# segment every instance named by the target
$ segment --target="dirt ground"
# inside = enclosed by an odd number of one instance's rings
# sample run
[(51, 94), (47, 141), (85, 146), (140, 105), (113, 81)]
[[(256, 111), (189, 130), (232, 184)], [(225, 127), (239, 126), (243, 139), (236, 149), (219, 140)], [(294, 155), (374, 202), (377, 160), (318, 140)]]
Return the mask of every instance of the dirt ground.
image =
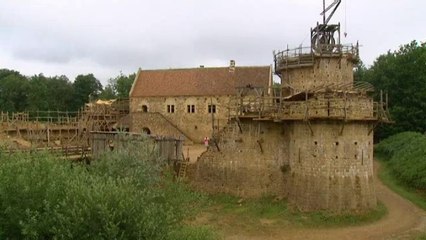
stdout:
[[(233, 228), (231, 233), (223, 232), (226, 240), (271, 240), (280, 239), (309, 240), (314, 239), (343, 240), (347, 239), (354, 240), (405, 239), (412, 239), (420, 233), (426, 232), (426, 212), (411, 203), (390, 190), (378, 179), (377, 172), (380, 166), (378, 162), (375, 162), (375, 186), (378, 199), (387, 207), (388, 213), (384, 218), (374, 223), (366, 225), (349, 227), (327, 228), (321, 228), (313, 229), (288, 225), (266, 228), (270, 230), (253, 233), (248, 233), (242, 229), (240, 230)], [(202, 145), (194, 145), (192, 146), (184, 147), (185, 157), (189, 153), (191, 162), (195, 162), (198, 157), (207, 149)], [(264, 225), (269, 223), (260, 223)]]

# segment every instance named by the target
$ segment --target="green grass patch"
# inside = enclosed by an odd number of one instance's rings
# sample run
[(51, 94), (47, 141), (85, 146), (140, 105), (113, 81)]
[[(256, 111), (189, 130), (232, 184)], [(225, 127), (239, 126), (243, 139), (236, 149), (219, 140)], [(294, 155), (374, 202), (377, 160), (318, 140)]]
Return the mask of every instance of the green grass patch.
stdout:
[(300, 213), (294, 214), (300, 219), (302, 219), (301, 224), (306, 226), (315, 227), (317, 226), (322, 227), (334, 227), (353, 226), (366, 224), (380, 220), (383, 217), (387, 214), (387, 209), (383, 203), (378, 202), (377, 207), (374, 209), (365, 213), (355, 214), (342, 214), (338, 215), (327, 212), (323, 212), (305, 213)]
[(398, 181), (393, 174), (388, 162), (383, 160), (382, 158), (377, 158), (381, 163), (381, 169), (379, 173), (379, 177), (382, 182), (393, 191), (416, 205), (426, 211), (426, 198), (425, 194), (418, 191), (405, 185)]
[(404, 132), (392, 136), (384, 140), (375, 146), (375, 156), (381, 163), (382, 169), (379, 174), (379, 177), (385, 185), (403, 197), (412, 202), (422, 209), (426, 210), (426, 135), (414, 132)]
[(221, 211), (225, 213), (244, 215), (251, 218), (276, 218), (287, 214), (288, 212), (287, 204), (283, 201), (278, 201), (271, 197), (263, 197), (259, 199), (251, 199), (243, 200), (240, 198), (223, 194), (215, 196), (211, 196), (212, 204), (220, 207)]
[(215, 196), (211, 196), (211, 206), (210, 211), (212, 211), (218, 220), (223, 219), (230, 218), (242, 225), (253, 225), (260, 229), (263, 222), (268, 222), (268, 226), (290, 225), (302, 227), (338, 227), (360, 225), (370, 223), (378, 220), (388, 213), (385, 206), (379, 202), (376, 208), (368, 212), (360, 214), (334, 214), (326, 211), (322, 211), (311, 213), (306, 213), (290, 209), (286, 201), (281, 199), (276, 199), (272, 197), (263, 197), (259, 199), (251, 199), (243, 200), (239, 198), (227, 195), (219, 195)]
[(415, 189), (426, 191), (426, 135), (413, 132), (403, 132), (390, 137), (384, 140), (375, 146), (375, 152), (377, 156), (381, 156), (383, 161), (388, 163), (388, 167), (391, 171), (392, 176), (398, 180), (398, 182)]

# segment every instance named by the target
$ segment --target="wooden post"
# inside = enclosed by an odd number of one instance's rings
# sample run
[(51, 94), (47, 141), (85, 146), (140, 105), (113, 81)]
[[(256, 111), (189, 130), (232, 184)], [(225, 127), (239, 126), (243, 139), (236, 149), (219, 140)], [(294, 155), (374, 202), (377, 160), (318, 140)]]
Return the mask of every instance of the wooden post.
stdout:
[(50, 144), (50, 133), (49, 124), (46, 125), (47, 133), (47, 145), (49, 148)]

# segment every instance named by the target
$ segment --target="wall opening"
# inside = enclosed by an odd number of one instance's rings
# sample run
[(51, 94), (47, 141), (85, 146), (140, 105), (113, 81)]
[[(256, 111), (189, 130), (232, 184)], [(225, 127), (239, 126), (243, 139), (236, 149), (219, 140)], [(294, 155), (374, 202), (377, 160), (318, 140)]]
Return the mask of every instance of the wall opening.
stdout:
[(195, 113), (195, 105), (187, 105), (187, 113)]
[(142, 112), (148, 112), (148, 106), (146, 105), (142, 105)]
[(208, 113), (216, 113), (216, 105), (212, 104), (214, 105), (210, 105), (209, 103), (208, 108)]
[(151, 130), (147, 127), (143, 127), (142, 130), (142, 132), (148, 135), (152, 134), (151, 133)]
[(175, 111), (175, 105), (167, 105), (167, 112), (170, 113), (174, 113)]

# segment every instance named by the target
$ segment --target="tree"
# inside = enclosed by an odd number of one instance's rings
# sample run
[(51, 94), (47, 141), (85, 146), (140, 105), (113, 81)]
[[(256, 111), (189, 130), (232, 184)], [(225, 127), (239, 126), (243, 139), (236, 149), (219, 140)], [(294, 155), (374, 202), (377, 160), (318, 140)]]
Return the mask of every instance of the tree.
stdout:
[(117, 96), (114, 90), (114, 87), (112, 85), (108, 84), (109, 85), (105, 86), (103, 90), (99, 96), (100, 99), (113, 99), (117, 98)]
[(73, 99), (73, 103), (71, 107), (72, 110), (77, 110), (82, 107), (85, 103), (89, 102), (89, 100), (93, 100), (97, 99), (99, 95), (102, 91), (102, 86), (99, 80), (95, 78), (96, 77), (92, 74), (89, 74), (85, 75), (78, 75), (75, 80), (73, 84), (73, 92), (74, 90)]
[(113, 98), (128, 99), (129, 97), (129, 93), (136, 75), (134, 73), (127, 76), (121, 72), (118, 76), (114, 78), (110, 78), (107, 85), (102, 92), (99, 97), (103, 99), (115, 99)]
[(35, 75), (29, 78), (29, 88), (28, 103), (27, 110), (32, 111), (38, 111), (57, 110), (64, 111), (68, 110), (72, 100), (73, 96), (73, 87), (71, 83), (66, 76), (62, 76), (46, 77), (42, 74), (38, 74), (40, 75)]
[(28, 110), (32, 111), (36, 111), (40, 110), (42, 111), (49, 110), (49, 102), (46, 100), (50, 97), (50, 93), (48, 89), (49, 88), (48, 83), (48, 79), (42, 74), (38, 74), (40, 75), (35, 75), (30, 78), (29, 83), (30, 90), (28, 98)]
[(355, 68), (354, 75), (354, 82), (356, 82), (363, 81), (365, 78), (365, 74), (367, 70), (367, 68), (361, 60), (356, 66)]
[(399, 132), (406, 131), (426, 132), (426, 45), (417, 43), (416, 40), (412, 42), (401, 47), (396, 51), (379, 56), (371, 67), (367, 69), (362, 77), (364, 81), (370, 82), (376, 89), (376, 99), (378, 96), (378, 91), (383, 90), (389, 94), (389, 106), (391, 117), (396, 123), (393, 125), (388, 125), (380, 128), (377, 132), (378, 140)]
[(18, 112), (23, 111), (27, 108), (28, 104), (28, 96), (30, 91), (29, 86), (28, 79), (16, 71), (5, 69), (0, 69), (0, 107), (1, 111)]
[(129, 93), (130, 91), (136, 76), (136, 74), (134, 73), (127, 76), (126, 76), (121, 73), (120, 74), (117, 78), (116, 76), (116, 82), (115, 89), (117, 93), (118, 98), (125, 98), (125, 99), (129, 98)]
[(74, 90), (73, 85), (66, 76), (63, 75), (59, 76), (50, 77), (48, 83), (48, 87), (50, 95), (49, 101), (49, 105), (51, 109), (55, 109), (63, 111), (69, 110), (72, 105), (74, 93)]

